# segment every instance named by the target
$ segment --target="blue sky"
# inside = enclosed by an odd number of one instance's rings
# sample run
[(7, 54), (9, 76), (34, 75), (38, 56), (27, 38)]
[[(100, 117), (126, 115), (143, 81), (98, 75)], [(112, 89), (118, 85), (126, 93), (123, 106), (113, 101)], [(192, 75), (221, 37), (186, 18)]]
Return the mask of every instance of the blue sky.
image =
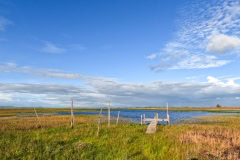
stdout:
[(240, 100), (240, 73), (239, 68), (240, 34), (240, 1), (222, 0), (189, 1), (177, 0), (162, 1), (156, 0), (104, 0), (100, 1), (94, 0), (77, 0), (69, 1), (65, 0), (51, 1), (46, 0), (34, 1), (0, 0), (0, 105), (29, 106), (43, 106), (60, 107), (69, 105), (69, 101), (72, 97), (78, 106), (91, 107), (100, 107), (106, 105), (106, 101), (110, 100), (114, 106), (120, 107), (143, 106), (163, 106), (168, 101), (171, 106), (214, 106), (219, 103), (225, 106), (239, 106)]

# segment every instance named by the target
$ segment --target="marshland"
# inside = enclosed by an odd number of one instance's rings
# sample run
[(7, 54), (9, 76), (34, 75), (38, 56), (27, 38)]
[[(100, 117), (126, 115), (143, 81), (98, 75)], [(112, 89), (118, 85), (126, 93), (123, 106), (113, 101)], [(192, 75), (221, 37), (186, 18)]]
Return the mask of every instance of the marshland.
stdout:
[(0, 0), (0, 160), (180, 160), (240, 160), (240, 9), (240, 0)]
[[(103, 114), (100, 118), (98, 114), (86, 115), (88, 114), (75, 114), (75, 124), (73, 128), (70, 127), (71, 115), (59, 115), (58, 112), (69, 112), (69, 109), (59, 109), (41, 108), (36, 110), (39, 115), (39, 118), (36, 117), (33, 108), (23, 109), (1, 109), (0, 130), (0, 159), (161, 159), (177, 159), (181, 160), (190, 159), (238, 159), (240, 155), (240, 115), (236, 114), (217, 114), (206, 116), (199, 116), (183, 122), (169, 125), (163, 124), (157, 126), (157, 132), (153, 134), (146, 134), (147, 125), (142, 125), (138, 122), (120, 116), (119, 124), (116, 124), (116, 117), (112, 116), (110, 127), (107, 123), (107, 117)], [(86, 109), (75, 109), (79, 112), (85, 113)], [(98, 130), (99, 124), (99, 117), (101, 120), (99, 132)], [(92, 112), (99, 111), (96, 109), (92, 110)], [(53, 113), (43, 115), (43, 113)]]

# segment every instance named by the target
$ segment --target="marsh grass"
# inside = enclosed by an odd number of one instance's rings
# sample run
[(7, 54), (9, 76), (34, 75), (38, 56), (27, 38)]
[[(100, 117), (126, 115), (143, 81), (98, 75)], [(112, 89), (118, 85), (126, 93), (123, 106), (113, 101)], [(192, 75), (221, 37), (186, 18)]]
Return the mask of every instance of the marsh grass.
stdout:
[(75, 116), (75, 125), (74, 130), (70, 128), (70, 116), (49, 116), (47, 117), (40, 117), (40, 119), (42, 126), (38, 126), (37, 118), (24, 118), (4, 119), (0, 121), (1, 130), (0, 131), (0, 159), (166, 159), (164, 158), (175, 159), (180, 154), (178, 150), (174, 150), (173, 146), (177, 143), (171, 136), (164, 134), (172, 127), (164, 126), (159, 126), (159, 131), (157, 134), (149, 135), (145, 135), (146, 126), (133, 123), (127, 123), (124, 121), (119, 121), (119, 125), (113, 124), (109, 128), (106, 123), (101, 124), (101, 128), (98, 136), (96, 136), (97, 128), (97, 116)]
[[(41, 126), (39, 126), (36, 117), (23, 118), (3, 119), (0, 120), (0, 159), (90, 159), (117, 159), (121, 160), (130, 159), (168, 160), (203, 159), (235, 159), (239, 156), (240, 136), (240, 119), (238, 116), (228, 117), (199, 117), (200, 120), (196, 123), (192, 123), (176, 125), (159, 125), (155, 134), (146, 135), (145, 133), (147, 126), (129, 122), (121, 118), (118, 125), (112, 122), (111, 127), (107, 127), (106, 119), (103, 117), (103, 122), (100, 128), (99, 136), (96, 136), (98, 126), (97, 122), (98, 116), (80, 116), (75, 116), (75, 126), (72, 130), (70, 127), (70, 116), (48, 116), (40, 117)], [(116, 120), (113, 117), (113, 122)]]
[(240, 153), (239, 155), (240, 147), (240, 133), (238, 130), (230, 129), (230, 130), (223, 127), (204, 128), (204, 127), (199, 130), (199, 128), (189, 131), (185, 134), (179, 137), (182, 143), (190, 144), (194, 144), (194, 151), (192, 152), (199, 153), (200, 158), (201, 157), (219, 159), (225, 159), (234, 160), (240, 158)]
[(198, 117), (199, 120), (198, 123), (191, 125), (191, 129), (188, 130), (184, 133), (179, 135), (179, 138), (182, 144), (187, 144), (188, 146), (192, 146), (192, 152), (197, 153), (197, 157), (204, 159), (217, 159), (236, 160), (240, 159), (240, 119), (238, 115), (233, 115), (231, 116), (220, 116), (202, 117)]

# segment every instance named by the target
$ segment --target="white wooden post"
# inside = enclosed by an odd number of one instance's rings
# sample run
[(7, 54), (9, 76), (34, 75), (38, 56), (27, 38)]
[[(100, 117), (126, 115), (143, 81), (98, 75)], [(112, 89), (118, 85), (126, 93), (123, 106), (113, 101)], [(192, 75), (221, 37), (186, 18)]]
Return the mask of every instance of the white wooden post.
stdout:
[(168, 112), (168, 101), (166, 105), (167, 107), (167, 118), (168, 122), (167, 120), (168, 124), (170, 124), (170, 120)]
[(142, 115), (141, 116), (141, 126), (143, 124)]
[(116, 124), (118, 124), (120, 113), (120, 111), (118, 111), (118, 114)]
[(71, 99), (71, 128), (75, 127), (74, 126), (74, 119), (73, 106), (73, 99)]
[(108, 127), (110, 127), (110, 100), (108, 103)]

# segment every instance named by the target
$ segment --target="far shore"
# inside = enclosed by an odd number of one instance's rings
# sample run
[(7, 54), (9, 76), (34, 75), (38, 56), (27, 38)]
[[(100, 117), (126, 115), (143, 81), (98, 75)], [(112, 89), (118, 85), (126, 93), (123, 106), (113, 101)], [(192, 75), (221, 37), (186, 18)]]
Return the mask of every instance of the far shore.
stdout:
[[(177, 111), (181, 112), (192, 111), (197, 111), (216, 112), (228, 112), (240, 111), (240, 107), (219, 107), (221, 108), (213, 107), (173, 107), (169, 106), (168, 110), (171, 111)], [(13, 116), (20, 115), (35, 114), (34, 108), (32, 107), (17, 107), (1, 108), (0, 106), (0, 117)], [(113, 106), (111, 109), (111, 111), (116, 111), (127, 110), (131, 111), (138, 110), (147, 110), (151, 111), (153, 110), (160, 111), (166, 111), (166, 107), (138, 107), (118, 108)], [(52, 113), (66, 112), (70, 112), (70, 107), (59, 108), (35, 107), (36, 111), (41, 114), (45, 113), (49, 113), (54, 114)], [(74, 112), (98, 112), (102, 109), (100, 108), (94, 108), (80, 107), (76, 106), (75, 108), (74, 106)], [(107, 107), (102, 107), (103, 111), (107, 111)]]
[[(240, 111), (240, 107), (219, 107), (221, 108), (213, 107), (169, 107), (168, 110), (173, 111), (211, 111), (215, 112), (228, 111)], [(128, 110), (166, 110), (166, 107), (147, 107), (139, 108), (141, 107), (138, 107), (134, 108), (128, 108)]]

